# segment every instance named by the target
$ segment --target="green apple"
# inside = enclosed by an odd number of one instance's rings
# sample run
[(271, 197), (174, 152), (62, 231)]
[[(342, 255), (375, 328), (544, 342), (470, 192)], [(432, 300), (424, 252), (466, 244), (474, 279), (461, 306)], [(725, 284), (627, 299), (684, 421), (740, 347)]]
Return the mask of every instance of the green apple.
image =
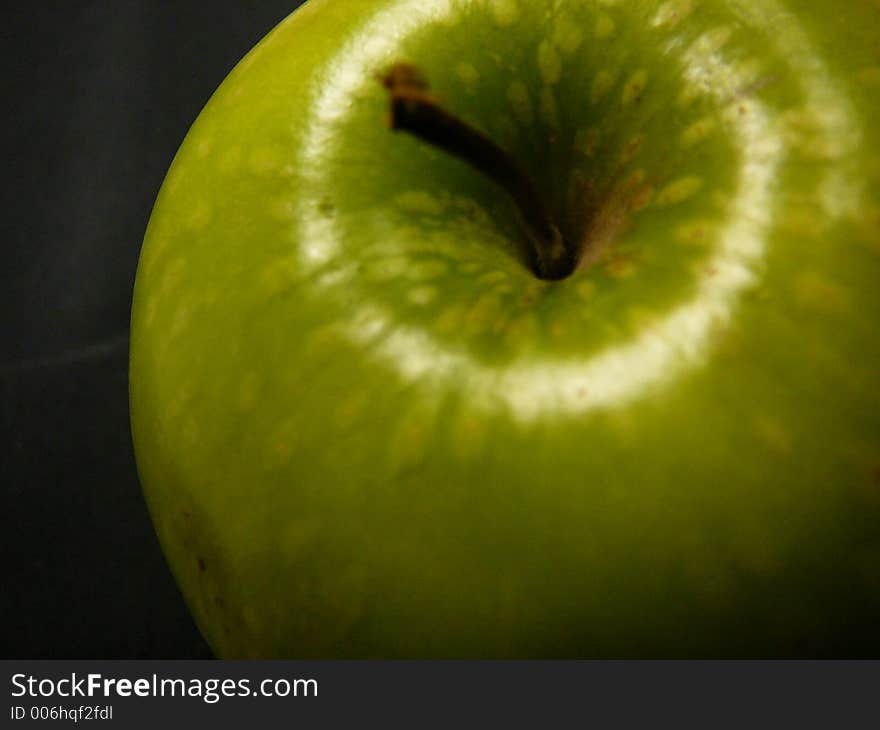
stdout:
[[(130, 407), (139, 473), (161, 544), (199, 628), (222, 657), (366, 657), (855, 656), (880, 652), (880, 18), (878, 3), (814, 0), (310, 0), (257, 46), (223, 83), (189, 133), (163, 185), (146, 234), (133, 298)], [(544, 278), (524, 252), (537, 238), (524, 203), (477, 164), (389, 126), (389, 94), (379, 80), (391, 69), (412, 68), (425, 99), (516, 161), (543, 211), (577, 258), (575, 270)]]

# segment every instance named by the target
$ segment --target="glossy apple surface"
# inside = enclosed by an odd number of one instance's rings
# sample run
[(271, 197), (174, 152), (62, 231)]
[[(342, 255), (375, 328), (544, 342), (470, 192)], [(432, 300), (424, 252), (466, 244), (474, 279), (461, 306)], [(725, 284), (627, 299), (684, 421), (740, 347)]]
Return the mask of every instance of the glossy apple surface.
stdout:
[[(131, 408), (138, 469), (161, 543), (198, 625), (218, 655), (228, 657), (853, 656), (880, 651), (880, 133), (880, 7), (871, 3), (761, 1), (310, 0), (247, 56), (218, 90), (188, 135), (159, 194), (140, 260), (132, 315)], [(584, 244), (581, 268), (562, 282), (540, 282), (517, 257), (523, 226), (509, 197), (467, 165), (387, 127), (388, 99), (376, 75), (402, 59), (420, 66), (445, 105), (508, 149), (528, 170), (560, 225)]]

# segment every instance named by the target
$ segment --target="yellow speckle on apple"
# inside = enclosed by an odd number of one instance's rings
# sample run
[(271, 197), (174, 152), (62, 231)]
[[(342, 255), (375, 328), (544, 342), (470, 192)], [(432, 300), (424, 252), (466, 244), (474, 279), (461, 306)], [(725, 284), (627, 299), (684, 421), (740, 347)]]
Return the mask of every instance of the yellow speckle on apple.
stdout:
[(475, 93), (480, 78), (480, 74), (472, 64), (465, 62), (461, 62), (456, 67), (456, 74), (464, 85), (466, 91), (471, 94)]
[(213, 218), (214, 214), (212, 206), (208, 203), (204, 201), (200, 201), (193, 205), (187, 220), (187, 228), (192, 231), (201, 230), (207, 227)]
[(569, 54), (575, 52), (580, 46), (583, 40), (583, 32), (571, 18), (562, 15), (557, 18), (557, 22), (553, 37), (554, 42), (561, 52)]
[(520, 15), (520, 11), (516, 0), (490, 0), (490, 5), (493, 17), (498, 26), (505, 27), (509, 27), (517, 21)]
[(540, 113), (542, 121), (552, 130), (558, 131), (560, 126), (558, 112), (555, 95), (551, 87), (547, 86), (542, 88), (540, 100)]
[(438, 293), (436, 287), (430, 286), (418, 286), (409, 292), (408, 297), (411, 302), (419, 306), (426, 306), (435, 300)]
[(599, 39), (604, 39), (609, 37), (616, 31), (616, 25), (613, 19), (606, 13), (601, 13), (596, 22), (594, 34)]
[(574, 146), (577, 151), (587, 157), (591, 157), (596, 153), (599, 142), (599, 131), (597, 127), (591, 127), (578, 130), (576, 134)]
[(680, 135), (680, 145), (686, 149), (691, 147), (706, 139), (711, 133), (715, 126), (715, 120), (711, 117), (704, 117), (685, 128)]
[(446, 202), (436, 196), (426, 192), (420, 191), (409, 191), (398, 195), (395, 199), (395, 204), (408, 213), (436, 216), (443, 214), (447, 207)]
[(641, 96), (647, 83), (648, 74), (646, 70), (640, 69), (631, 76), (624, 86), (622, 94), (622, 100), (624, 104), (630, 104), (638, 100)]
[(532, 124), (534, 120), (534, 114), (532, 105), (528, 90), (525, 84), (519, 81), (516, 81), (510, 84), (507, 93), (507, 98), (510, 103), (516, 118), (520, 123), (527, 126)]
[(560, 81), (562, 71), (561, 60), (555, 46), (550, 41), (546, 39), (539, 44), (537, 54), (537, 61), (541, 77), (545, 85), (554, 85)]
[(656, 204), (660, 206), (670, 205), (680, 203), (693, 195), (702, 187), (703, 183), (701, 178), (694, 176), (686, 176), (678, 179), (672, 182), (662, 189), (655, 199)]
[(659, 7), (652, 21), (653, 26), (669, 29), (675, 27), (678, 23), (692, 12), (695, 3), (694, 0), (668, 0)]
[(800, 273), (795, 280), (795, 294), (798, 302), (806, 308), (820, 313), (831, 314), (843, 314), (849, 310), (849, 297), (845, 288), (831, 280), (819, 272), (810, 270)]
[(613, 85), (617, 77), (617, 71), (608, 69), (598, 71), (594, 78), (591, 90), (591, 100), (594, 104), (601, 100), (606, 95)]

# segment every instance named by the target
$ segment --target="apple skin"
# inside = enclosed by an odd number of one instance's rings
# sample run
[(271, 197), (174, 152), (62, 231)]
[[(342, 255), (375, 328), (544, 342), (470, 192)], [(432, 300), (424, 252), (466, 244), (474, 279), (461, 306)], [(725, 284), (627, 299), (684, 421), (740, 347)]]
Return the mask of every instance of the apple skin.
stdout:
[[(139, 474), (161, 544), (196, 622), (221, 657), (752, 657), (876, 655), (880, 649), (880, 174), (878, 12), (877, 4), (824, 2), (595, 2), (310, 0), (255, 48), (223, 83), (189, 133), (163, 185), (146, 234), (134, 292), (130, 381), (132, 425)], [(559, 216), (589, 241), (583, 267), (562, 282), (538, 282), (513, 253), (521, 229), (510, 200), (466, 165), (386, 127), (387, 100), (374, 75), (398, 59), (419, 64), (446, 105), (492, 135), (522, 161)]]

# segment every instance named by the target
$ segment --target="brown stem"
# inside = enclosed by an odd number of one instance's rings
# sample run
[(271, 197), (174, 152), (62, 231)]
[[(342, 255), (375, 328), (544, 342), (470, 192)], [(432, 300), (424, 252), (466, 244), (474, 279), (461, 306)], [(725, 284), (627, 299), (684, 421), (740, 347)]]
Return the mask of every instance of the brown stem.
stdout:
[(575, 257), (543, 205), (530, 178), (518, 161), (484, 134), (440, 107), (436, 99), (428, 93), (428, 85), (423, 75), (412, 65), (397, 63), (381, 79), (390, 93), (391, 129), (404, 131), (465, 161), (499, 185), (510, 194), (532, 232), (526, 253), (529, 265), (540, 279), (560, 279), (569, 275), (575, 266)]

